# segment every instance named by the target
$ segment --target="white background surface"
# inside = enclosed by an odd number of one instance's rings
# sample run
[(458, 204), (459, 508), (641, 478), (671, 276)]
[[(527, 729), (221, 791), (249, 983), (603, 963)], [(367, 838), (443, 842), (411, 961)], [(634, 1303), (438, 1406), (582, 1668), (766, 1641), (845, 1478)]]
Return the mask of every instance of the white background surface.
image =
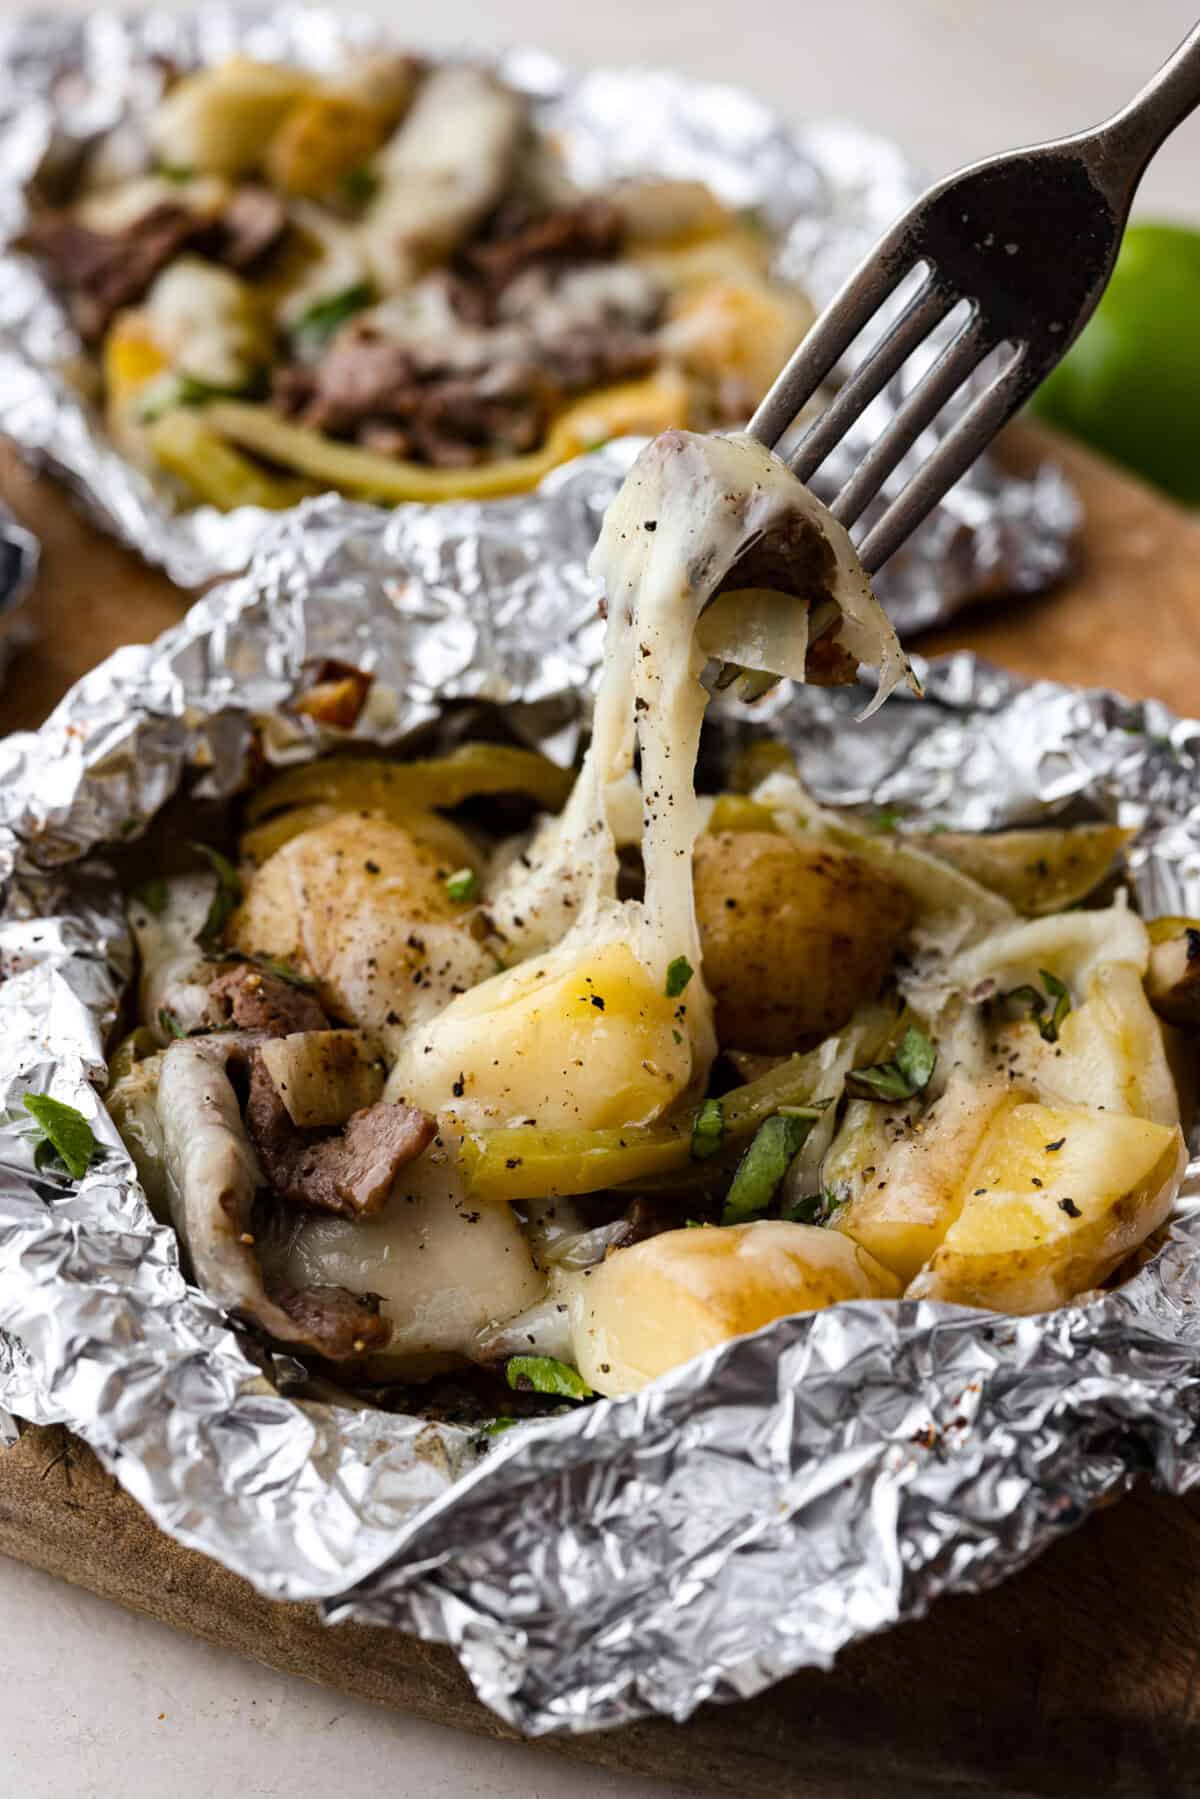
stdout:
[[(539, 1750), (482, 1741), (344, 1700), (192, 1641), (0, 1559), (0, 1799), (115, 1799), (150, 1793), (173, 1799), (476, 1799), (685, 1799), (682, 1787), (599, 1774)], [(577, 63), (669, 62), (696, 76), (741, 83), (792, 116), (845, 114), (892, 136), (936, 175), (971, 157), (1087, 125), (1121, 102), (1194, 22), (1192, 7), (1170, 0), (914, 0), (759, 0), (759, 5), (686, 5), (674, 0), (599, 0), (591, 7), (563, 0), (505, 0), (504, 7), (441, 0), (435, 11), (376, 0), (378, 10), (415, 41), (537, 43)], [(1200, 215), (1196, 178), (1200, 118), (1178, 132), (1146, 179), (1141, 211), (1187, 219)], [(20, 10), (0, 0), (0, 14)]]

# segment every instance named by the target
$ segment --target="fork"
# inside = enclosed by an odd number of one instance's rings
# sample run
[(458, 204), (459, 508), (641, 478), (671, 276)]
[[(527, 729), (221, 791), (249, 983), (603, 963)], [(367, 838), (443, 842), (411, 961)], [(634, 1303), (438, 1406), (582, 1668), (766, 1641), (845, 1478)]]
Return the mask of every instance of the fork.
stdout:
[(801, 480), (808, 482), (874, 398), (955, 308), (970, 305), (965, 319), (837, 493), (830, 510), (848, 530), (854, 527), (903, 459), (985, 361), (994, 359), (990, 378), (863, 537), (858, 553), (869, 575), (880, 569), (1060, 360), (1096, 307), (1112, 272), (1136, 188), (1149, 161), (1168, 135), (1200, 104), (1200, 23), (1146, 86), (1118, 113), (1091, 130), (975, 163), (930, 188), (887, 233), (823, 311), (749, 422), (750, 435), (775, 448), (902, 281), (924, 268), (917, 291), (805, 432), (786, 460)]

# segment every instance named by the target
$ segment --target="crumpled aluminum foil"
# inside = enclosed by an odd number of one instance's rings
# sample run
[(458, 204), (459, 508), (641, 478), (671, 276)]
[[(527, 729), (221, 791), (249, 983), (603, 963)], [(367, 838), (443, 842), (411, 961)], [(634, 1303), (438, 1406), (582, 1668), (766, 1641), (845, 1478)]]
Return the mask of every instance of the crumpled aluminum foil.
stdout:
[[(175, 511), (168, 495), (116, 453), (73, 377), (81, 348), (61, 308), (28, 258), (7, 250), (25, 219), (27, 185), (51, 152), (57, 157), (156, 103), (166, 62), (183, 68), (221, 60), (235, 51), (319, 67), (335, 66), (352, 50), (397, 39), (377, 20), (287, 6), (214, 6), (187, 13), (40, 15), (0, 21), (0, 429), (70, 484), (102, 524), (186, 587), (244, 567), (272, 516), (257, 509)], [(922, 184), (894, 148), (854, 128), (827, 124), (792, 131), (747, 94), (653, 70), (602, 70), (576, 77), (539, 51), (520, 50), (497, 59), (503, 77), (532, 98), (538, 122), (561, 142), (571, 172), (586, 185), (649, 171), (704, 179), (733, 206), (759, 208), (781, 238), (779, 265), (822, 305)], [(953, 491), (887, 571), (879, 590), (899, 629), (908, 632), (945, 620), (974, 599), (1039, 591), (1064, 574), (1079, 510), (1065, 478), (1048, 464), (1027, 480), (1005, 475), (986, 457)], [(881, 396), (815, 485), (829, 498), (944, 340), (944, 331)], [(894, 477), (901, 483), (936, 442), (937, 430), (927, 433)]]
[[(595, 533), (601, 489), (627, 458), (620, 444), (557, 476), (550, 496), (395, 513), (318, 500), (274, 529), (250, 573), (213, 591), (155, 645), (124, 648), (83, 680), (41, 730), (0, 744), (0, 1399), (20, 1416), (77, 1430), (163, 1528), (281, 1598), (321, 1600), (328, 1618), (369, 1620), (452, 1643), (484, 1700), (526, 1732), (583, 1731), (657, 1711), (682, 1719), (704, 1699), (749, 1696), (803, 1664), (826, 1664), (844, 1643), (923, 1611), (938, 1594), (996, 1583), (1146, 1468), (1177, 1491), (1200, 1477), (1200, 1162), (1194, 1163), (1165, 1248), (1118, 1293), (1021, 1321), (928, 1304), (857, 1303), (777, 1323), (676, 1371), (643, 1394), (511, 1430), (485, 1451), (473, 1430), (306, 1398), (296, 1364), (266, 1355), (184, 1281), (173, 1233), (154, 1224), (93, 1085), (133, 958), (114, 876), (105, 859), (184, 784), (218, 798), (237, 789), (254, 739), (277, 761), (312, 755), (325, 741), (311, 721), (285, 712), (307, 659), (336, 653), (373, 669), (377, 679), (358, 736), (395, 744), (436, 718), (441, 700), (500, 703), (531, 742), (572, 751), (601, 649), (595, 600), (579, 561)], [(788, 733), (818, 797), (974, 828), (1089, 811), (1141, 826), (1135, 877), (1148, 911), (1200, 912), (1199, 724), (1175, 721), (1162, 707), (1012, 680), (960, 655), (932, 667), (924, 705), (899, 699), (859, 726), (854, 693), (781, 689), (767, 705), (772, 730)], [(77, 1188), (36, 1165), (23, 1092), (46, 1089), (89, 1115), (105, 1151)], [(712, 724), (714, 753), (746, 730), (736, 709)]]

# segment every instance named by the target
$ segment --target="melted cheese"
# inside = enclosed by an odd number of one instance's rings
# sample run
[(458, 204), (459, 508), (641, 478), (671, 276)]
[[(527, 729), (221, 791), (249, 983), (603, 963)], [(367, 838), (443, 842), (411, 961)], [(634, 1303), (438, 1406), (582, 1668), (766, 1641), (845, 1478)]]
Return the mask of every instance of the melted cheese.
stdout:
[[(520, 961), (452, 1002), (425, 1028), (409, 1035), (393, 1069), (386, 1095), (484, 1124), (527, 1122), (588, 1128), (648, 1121), (705, 1080), (715, 1049), (711, 1001), (704, 987), (692, 885), (692, 851), (702, 820), (693, 776), (707, 697), (701, 678), (708, 656), (724, 646), (696, 636), (699, 617), (741, 555), (772, 529), (799, 516), (831, 546), (835, 572), (831, 589), (811, 598), (837, 605), (839, 638), (854, 656), (881, 664), (878, 702), (909, 669), (845, 535), (776, 457), (748, 437), (714, 438), (669, 431), (643, 451), (605, 520), (591, 566), (607, 593), (608, 615), (604, 668), (596, 700), (591, 744), (570, 802), (489, 895), (488, 910)], [(620, 813), (640, 749), (644, 899), (618, 901), (615, 814)], [(798, 598), (791, 603), (802, 669), (809, 608)], [(686, 963), (692, 972), (682, 993), (668, 994), (668, 970)]]

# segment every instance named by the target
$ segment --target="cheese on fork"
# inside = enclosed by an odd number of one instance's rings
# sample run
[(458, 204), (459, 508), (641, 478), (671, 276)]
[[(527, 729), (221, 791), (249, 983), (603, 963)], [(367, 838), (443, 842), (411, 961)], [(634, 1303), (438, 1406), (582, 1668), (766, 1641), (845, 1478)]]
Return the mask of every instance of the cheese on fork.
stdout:
[[(777, 457), (747, 437), (714, 438), (672, 430), (644, 449), (607, 515), (591, 566), (607, 594), (607, 636), (591, 743), (571, 800), (487, 899), (488, 912), (520, 961), (458, 998), (404, 1043), (386, 1094), (481, 1126), (527, 1122), (588, 1128), (648, 1122), (705, 1081), (715, 1050), (711, 1000), (704, 987), (692, 882), (692, 850), (702, 821), (693, 776), (708, 695), (701, 678), (709, 655), (737, 656), (737, 610), (700, 644), (697, 621), (743, 555), (775, 531), (808, 550), (815, 591), (777, 612), (770, 632), (772, 657), (802, 677), (812, 609), (834, 608), (833, 640), (856, 661), (875, 661), (881, 670), (876, 705), (910, 670), (845, 533)], [(618, 900), (614, 797), (623, 793), (640, 751), (644, 898)], [(757, 607), (752, 631), (761, 637), (764, 609)]]

